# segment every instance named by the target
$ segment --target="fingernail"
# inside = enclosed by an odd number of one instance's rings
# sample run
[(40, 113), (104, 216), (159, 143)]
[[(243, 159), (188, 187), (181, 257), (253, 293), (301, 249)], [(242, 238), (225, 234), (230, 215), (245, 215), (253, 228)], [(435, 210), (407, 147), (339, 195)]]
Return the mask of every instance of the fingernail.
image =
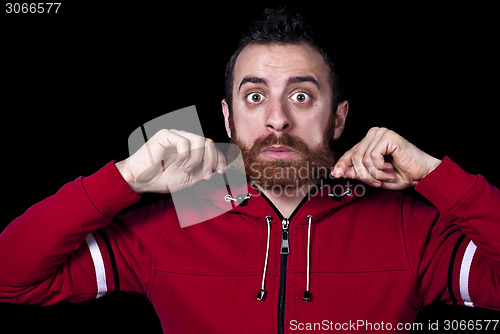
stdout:
[(185, 172), (188, 173), (192, 171), (193, 167), (190, 166), (190, 167), (185, 168)]
[(179, 161), (179, 163), (178, 161), (176, 165), (179, 167), (182, 165), (183, 161)]
[(382, 183), (378, 181), (374, 181), (372, 184), (372, 186), (377, 187), (379, 187), (381, 184)]
[(205, 177), (210, 175), (213, 173), (209, 170), (205, 170), (203, 175), (204, 175)]
[(225, 169), (225, 166), (223, 164), (219, 164), (217, 168), (217, 171), (221, 173), (224, 173)]

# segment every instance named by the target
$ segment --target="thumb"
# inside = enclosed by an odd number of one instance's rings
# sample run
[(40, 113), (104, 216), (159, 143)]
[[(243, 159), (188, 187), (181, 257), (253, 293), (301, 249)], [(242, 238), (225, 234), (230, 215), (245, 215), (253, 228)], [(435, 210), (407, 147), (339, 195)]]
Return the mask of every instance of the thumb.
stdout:
[(333, 169), (331, 172), (331, 175), (336, 178), (344, 177), (348, 177), (347, 173), (349, 170), (353, 170), (352, 155), (352, 149), (346, 152), (345, 152), (343, 156), (338, 160)]

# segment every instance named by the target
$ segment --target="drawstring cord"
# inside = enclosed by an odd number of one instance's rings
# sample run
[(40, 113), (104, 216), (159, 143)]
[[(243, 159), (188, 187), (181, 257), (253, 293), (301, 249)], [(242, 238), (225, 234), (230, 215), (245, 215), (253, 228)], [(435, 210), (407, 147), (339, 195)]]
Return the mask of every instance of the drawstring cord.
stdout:
[[(308, 222), (307, 248), (307, 258), (306, 281), (306, 289), (303, 296), (303, 301), (310, 302), (312, 296), (310, 292), (310, 259), (311, 237), (311, 225), (313, 216), (309, 215), (305, 218)], [(265, 281), (267, 269), (269, 253), (270, 239), (270, 230), (271, 226), (272, 218), (271, 216), (266, 216), (265, 219), (267, 226), (268, 233), (267, 234), (267, 241), (265, 262), (264, 267), (262, 279), (261, 288), (257, 295), (257, 300), (264, 301), (267, 293), (265, 289)]]
[(265, 219), (267, 226), (268, 233), (267, 234), (267, 241), (266, 254), (264, 267), (262, 281), (261, 288), (258, 293), (257, 298), (257, 300), (261, 301), (265, 300), (266, 295), (267, 293), (265, 290), (265, 282), (267, 267), (269, 254), (270, 238), (270, 230), (271, 226), (272, 218), (271, 216), (266, 216)]
[(308, 227), (307, 248), (307, 259), (306, 280), (306, 289), (303, 295), (303, 301), (306, 302), (310, 302), (311, 300), (310, 285), (310, 254), (311, 242), (310, 244), (311, 238), (311, 225), (313, 217), (309, 215), (305, 218), (308, 222)]
[[(306, 219), (308, 223), (307, 244), (306, 267), (306, 288), (302, 298), (304, 302), (311, 302), (312, 298), (312, 295), (310, 291), (310, 262), (311, 240), (311, 228), (313, 217), (312, 215), (308, 215)], [(261, 288), (257, 295), (257, 300), (264, 301), (266, 297), (267, 292), (265, 289), (265, 283), (268, 261), (269, 255), (270, 239), (272, 216), (266, 216), (265, 220), (267, 224), (267, 239), (266, 254), (262, 279)], [(237, 202), (241, 205), (244, 206), (251, 196), (248, 192), (246, 195), (241, 194), (234, 198), (229, 194), (225, 196), (226, 202)], [(334, 197), (335, 200), (340, 201), (343, 196), (352, 196), (353, 192), (352, 188), (348, 188), (339, 194), (334, 191), (328, 194), (329, 197)]]

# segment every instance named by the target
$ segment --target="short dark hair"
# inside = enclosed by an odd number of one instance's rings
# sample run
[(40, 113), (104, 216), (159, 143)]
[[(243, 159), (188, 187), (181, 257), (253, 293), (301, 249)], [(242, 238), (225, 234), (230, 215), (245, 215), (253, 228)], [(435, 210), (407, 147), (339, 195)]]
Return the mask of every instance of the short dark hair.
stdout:
[(330, 76), (332, 88), (332, 107), (334, 112), (339, 102), (341, 102), (341, 90), (336, 69), (332, 60), (321, 46), (314, 34), (312, 29), (299, 12), (286, 6), (274, 9), (265, 9), (262, 18), (254, 22), (247, 33), (240, 40), (236, 50), (231, 57), (226, 67), (225, 74), (225, 99), (231, 112), (232, 110), (232, 95), (234, 76), (234, 70), (235, 64), (240, 53), (246, 46), (253, 44), (261, 45), (272, 44), (294, 44), (306, 43), (317, 50), (323, 57), (330, 70)]

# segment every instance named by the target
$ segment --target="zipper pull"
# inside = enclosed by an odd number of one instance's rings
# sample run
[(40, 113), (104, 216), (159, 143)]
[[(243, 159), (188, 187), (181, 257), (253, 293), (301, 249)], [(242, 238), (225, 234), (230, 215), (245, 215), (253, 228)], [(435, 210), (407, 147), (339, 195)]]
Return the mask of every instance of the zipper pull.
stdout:
[(289, 234), (288, 230), (289, 224), (289, 220), (287, 219), (283, 219), (282, 222), (281, 244), (281, 246), (280, 254), (288, 254), (290, 253), (289, 244)]

